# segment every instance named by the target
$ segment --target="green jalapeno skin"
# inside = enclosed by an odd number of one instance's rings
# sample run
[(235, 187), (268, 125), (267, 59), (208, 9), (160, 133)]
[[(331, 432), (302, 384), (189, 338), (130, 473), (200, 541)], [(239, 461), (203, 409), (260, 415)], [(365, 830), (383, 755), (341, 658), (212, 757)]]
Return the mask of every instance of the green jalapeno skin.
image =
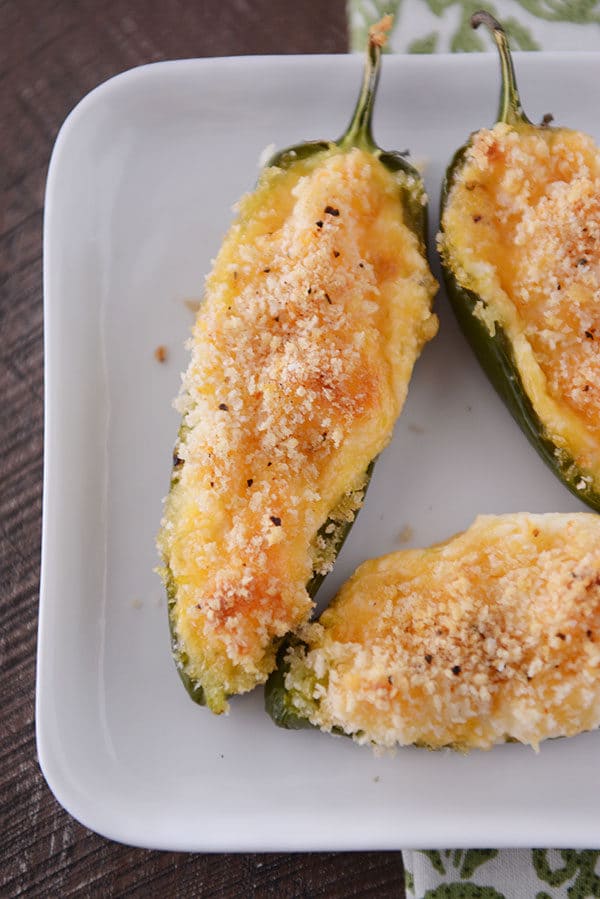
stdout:
[(284, 641), (277, 654), (277, 666), (270, 676), (265, 685), (265, 710), (277, 726), (289, 730), (316, 729), (307, 718), (300, 716), (291, 701), (291, 697), (285, 686), (285, 678), (290, 666), (286, 661), (286, 655), (289, 649), (300, 642), (295, 637), (289, 637)]
[[(291, 693), (286, 689), (285, 678), (290, 666), (286, 660), (286, 653), (293, 647), (307, 645), (294, 636), (289, 636), (282, 644), (277, 655), (277, 666), (270, 676), (265, 686), (265, 710), (275, 724), (282, 729), (293, 730), (300, 730), (307, 729), (318, 730), (319, 728), (299, 713), (293, 704)], [(337, 736), (351, 738), (353, 735), (336, 726), (332, 728), (331, 733)]]
[[(533, 447), (548, 466), (572, 494), (596, 511), (600, 511), (600, 493), (597, 488), (598, 476), (587, 470), (583, 470), (565, 449), (557, 445), (535, 409), (523, 382), (510, 339), (497, 320), (493, 336), (482, 320), (474, 314), (477, 303), (487, 307), (486, 300), (459, 282), (446, 256), (442, 252), (442, 272), (447, 294), (460, 328), (493, 386)], [(499, 50), (502, 81), (499, 109), (497, 121), (512, 125), (525, 124), (534, 127), (523, 111), (517, 85), (507, 38), (502, 26), (487, 12), (478, 12), (471, 19), (473, 28), (483, 24), (491, 31)], [(446, 173), (442, 187), (440, 221), (441, 222), (455, 181), (459, 178), (472, 137), (457, 151)], [(442, 236), (445, 231), (440, 223)], [(545, 123), (541, 128), (548, 129)]]

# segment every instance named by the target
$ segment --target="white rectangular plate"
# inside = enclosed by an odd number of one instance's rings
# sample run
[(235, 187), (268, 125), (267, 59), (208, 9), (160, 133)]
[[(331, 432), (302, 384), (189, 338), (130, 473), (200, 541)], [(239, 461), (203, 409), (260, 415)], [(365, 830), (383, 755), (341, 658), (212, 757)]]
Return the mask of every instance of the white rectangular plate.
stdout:
[[(346, 739), (276, 729), (263, 711), (262, 689), (233, 701), (230, 716), (218, 718), (189, 701), (170, 658), (166, 603), (156, 574), (155, 541), (179, 418), (170, 407), (188, 358), (184, 346), (193, 318), (184, 300), (202, 296), (203, 280), (231, 218), (231, 205), (256, 179), (258, 157), (264, 147), (339, 136), (348, 120), (360, 82), (362, 59), (347, 57), (217, 59), (156, 64), (118, 76), (87, 96), (67, 120), (56, 143), (48, 181), (45, 228), (46, 440), (42, 578), (37, 691), (37, 734), (41, 767), (56, 798), (82, 823), (108, 837), (139, 846), (183, 850), (304, 850), (458, 846), (600, 846), (600, 732), (545, 744), (539, 754), (515, 744), (468, 756), (410, 748), (380, 759)], [(409, 524), (415, 546), (441, 540), (468, 525), (477, 513), (568, 511), (582, 508), (544, 467), (496, 396), (457, 331), (442, 292), (437, 302), (442, 329), (417, 364), (407, 403), (391, 444), (377, 465), (365, 507), (319, 599), (322, 606), (362, 560), (397, 549), (401, 532)], [(432, 249), (443, 168), (471, 131), (494, 120), (498, 89), (496, 56), (385, 57), (374, 129), (380, 146), (405, 150), (424, 163), (431, 201)], [(551, 111), (559, 122), (600, 135), (600, 54), (537, 54), (517, 56), (517, 70), (527, 109), (535, 121)], [(168, 347), (168, 361), (160, 365), (153, 356), (158, 344)]]

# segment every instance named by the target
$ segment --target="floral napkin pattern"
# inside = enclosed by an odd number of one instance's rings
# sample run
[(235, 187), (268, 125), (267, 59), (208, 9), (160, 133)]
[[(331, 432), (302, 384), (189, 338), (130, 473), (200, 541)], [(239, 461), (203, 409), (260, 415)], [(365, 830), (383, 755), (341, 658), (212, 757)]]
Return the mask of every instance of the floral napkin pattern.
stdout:
[[(490, 51), (495, 49), (489, 37), (470, 28), (469, 21), (472, 13), (483, 7), (500, 19), (508, 30), (512, 48), (519, 50), (600, 50), (600, 0), (437, 0), (347, 0), (352, 49), (363, 51), (369, 27), (387, 13), (394, 14), (394, 24), (388, 47), (389, 51), (416, 53)], [(564, 849), (501, 850), (493, 849), (403, 851), (407, 897), (418, 899), (567, 899), (586, 899), (600, 896), (600, 851)]]
[(600, 896), (600, 876), (596, 871), (600, 851), (563, 849), (504, 850), (482, 849), (478, 850), (449, 850), (403, 851), (407, 897), (421, 899), (564, 899), (586, 899)]
[(418, 53), (449, 52), (466, 52), (492, 49), (491, 39), (471, 29), (469, 23), (472, 13), (483, 7), (501, 19), (509, 33), (512, 48), (519, 50), (600, 50), (600, 0), (492, 0), (485, 2), (474, 0), (379, 0), (349, 0), (348, 8), (352, 49), (363, 49), (369, 26), (387, 12), (394, 14), (394, 25), (389, 44), (391, 51)]

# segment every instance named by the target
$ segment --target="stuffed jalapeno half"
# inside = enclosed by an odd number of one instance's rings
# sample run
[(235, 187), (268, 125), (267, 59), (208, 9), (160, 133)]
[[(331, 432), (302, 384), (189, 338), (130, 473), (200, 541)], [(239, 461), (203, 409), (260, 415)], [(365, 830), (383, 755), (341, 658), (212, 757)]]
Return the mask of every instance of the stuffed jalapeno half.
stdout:
[(447, 290), (460, 325), (488, 376), (535, 448), (563, 483), (585, 503), (600, 512), (600, 149), (589, 136), (578, 131), (550, 126), (545, 115), (543, 125), (532, 125), (522, 110), (506, 36), (500, 25), (487, 12), (474, 15), (472, 25), (487, 24), (499, 48), (502, 73), (500, 111), (496, 125), (477, 131), (456, 155), (446, 175), (442, 200), (440, 247)]
[(303, 144), (277, 154), (261, 173), (255, 191), (244, 197), (211, 271), (191, 342), (191, 358), (177, 403), (182, 416), (171, 484), (158, 541), (168, 599), (173, 652), (179, 672), (192, 698), (219, 714), (228, 708), (227, 698), (266, 681), (282, 638), (310, 618), (315, 590), (329, 571), (363, 499), (374, 460), (388, 442), (403, 404), (412, 369), (424, 343), (435, 335), (438, 322), (430, 307), (436, 287), (425, 256), (426, 195), (419, 175), (400, 155), (381, 151), (371, 137), (371, 120), (386, 22), (371, 31), (363, 86), (351, 124), (340, 141)]
[(510, 739), (537, 747), (542, 740), (591, 730), (600, 724), (600, 517), (590, 513), (533, 515), (523, 514), (478, 517), (468, 530), (445, 543), (428, 548), (398, 552), (361, 565), (317, 622), (306, 625), (281, 651), (279, 669), (269, 680), (266, 693), (268, 710), (278, 725), (291, 728), (312, 725), (331, 732), (349, 734), (358, 742), (385, 748), (414, 744), (430, 748), (485, 749)]

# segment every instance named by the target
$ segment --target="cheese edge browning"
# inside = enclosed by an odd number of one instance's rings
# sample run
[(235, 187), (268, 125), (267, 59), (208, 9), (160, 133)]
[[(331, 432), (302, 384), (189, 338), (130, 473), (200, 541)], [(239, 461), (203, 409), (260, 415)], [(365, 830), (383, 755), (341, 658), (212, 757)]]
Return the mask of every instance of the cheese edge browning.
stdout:
[[(477, 256), (479, 248), (474, 238), (466, 240), (460, 236), (466, 226), (472, 233), (472, 223), (464, 224), (466, 218), (471, 218), (478, 190), (477, 179), (486, 170), (480, 145), (494, 142), (500, 147), (516, 135), (522, 145), (535, 140), (532, 152), (540, 152), (540, 144), (556, 141), (557, 132), (553, 129), (541, 132), (531, 126), (516, 128), (502, 124), (476, 132), (471, 141), (466, 161), (453, 180), (442, 218), (442, 233), (438, 235), (438, 246), (449, 268), (454, 272), (459, 284), (482, 297), (483, 302), (476, 307), (475, 312), (493, 339), (496, 327), (500, 326), (508, 337), (524, 388), (549, 437), (560, 451), (565, 451), (589, 476), (600, 488), (600, 443), (597, 435), (592, 434), (581, 414), (550, 391), (547, 377), (525, 332), (525, 325), (512, 297), (507, 294), (501, 285), (495, 263)], [(600, 151), (586, 134), (560, 128), (561, 150), (565, 155), (565, 167), (574, 159), (584, 171), (588, 162), (596, 164), (590, 166), (590, 184), (597, 183), (600, 176)], [(594, 296), (590, 296), (590, 309), (594, 302)], [(531, 163), (532, 156), (528, 159), (524, 149), (526, 162)], [(475, 215), (473, 219), (476, 223), (482, 217)], [(568, 158), (569, 149), (574, 156)]]
[[(311, 533), (303, 533), (304, 549), (293, 558), (294, 538), (285, 528), (279, 513), (272, 515), (269, 539), (273, 539), (276, 548), (267, 545), (266, 552), (279, 553), (276, 564), (291, 570), (290, 578), (296, 580), (294, 597), (257, 637), (246, 656), (231, 657), (226, 635), (199, 630), (195, 610), (190, 608), (195, 587), (189, 573), (177, 565), (178, 517), (190, 486), (189, 474), (194, 464), (197, 468), (192, 484), (197, 494), (200, 489), (208, 506), (204, 516), (226, 517), (227, 496), (224, 502), (197, 485), (202, 466), (188, 456), (168, 499), (159, 540), (160, 552), (177, 588), (171, 614), (176, 640), (190, 660), (190, 674), (205, 687), (207, 702), (216, 711), (227, 710), (226, 695), (243, 692), (266, 680), (274, 665), (274, 657), (279, 639), (308, 619), (313, 604), (304, 588), (316, 564), (323, 574), (332, 561), (318, 544), (318, 531), (330, 515), (349, 522), (361, 504), (366, 467), (390, 439), (393, 424), (403, 404), (410, 375), (423, 344), (435, 334), (437, 321), (429, 309), (436, 286), (414, 236), (403, 223), (396, 238), (408, 253), (408, 271), (372, 287), (378, 264), (364, 254), (357, 274), (368, 268), (371, 286), (364, 303), (375, 326), (366, 337), (371, 340), (370, 353), (374, 356), (373, 334), (379, 341), (385, 357), (374, 368), (381, 383), (374, 394), (378, 407), (354, 417), (327, 465), (322, 466), (312, 486), (322, 487), (320, 499), (309, 498)], [(356, 159), (357, 150), (350, 154), (326, 153), (316, 162), (298, 164), (298, 175), (268, 170), (261, 178), (257, 190), (240, 203), (240, 217), (231, 227), (207, 282), (207, 299), (198, 316), (195, 333), (211, 310), (228, 303), (234, 295), (228, 286), (232, 271), (246, 269), (248, 284), (260, 273), (269, 279), (270, 291), (274, 295), (271, 277), (272, 259), (260, 259), (265, 247), (265, 230), (275, 225), (275, 234), (280, 233), (290, 212), (294, 215), (294, 203), (309, 202), (301, 189), (324, 164), (329, 164), (335, 177), (343, 175), (344, 159), (353, 156), (351, 165), (374, 179), (374, 188), (383, 192), (383, 205), (388, 215), (394, 202), (400, 215), (398, 188), (381, 164), (366, 156)], [(289, 203), (281, 221), (277, 222), (277, 210), (268, 212), (266, 229), (261, 223), (266, 195), (281, 180), (288, 194), (295, 192), (296, 200)], [(327, 227), (339, 225), (340, 212), (332, 207), (331, 222), (323, 223), (326, 213), (314, 223), (319, 238), (326, 237)], [(186, 426), (178, 454), (186, 455), (186, 447), (194, 442), (194, 421)], [(331, 254), (332, 266), (342, 256), (345, 248), (339, 229)], [(242, 248), (243, 261), (233, 262), (242, 238), (254, 229), (254, 233)], [(184, 397), (184, 421), (189, 422), (188, 411), (194, 412), (194, 404)], [(265, 488), (264, 482), (255, 477), (245, 480), (249, 483)], [(230, 454), (244, 464), (238, 448), (232, 446)], [(278, 551), (289, 541), (291, 546), (288, 556)], [(335, 417), (327, 431), (337, 432)], [(299, 238), (311, 243), (301, 228)], [(195, 363), (193, 355), (186, 379)], [(331, 304), (339, 299), (332, 291)], [(182, 590), (188, 593), (182, 605)], [(327, 295), (320, 301), (330, 305)], [(380, 298), (380, 309), (372, 300)], [(278, 278), (282, 277), (280, 256)]]
[[(479, 516), (467, 531), (429, 549), (401, 551), (361, 565), (317, 623), (307, 625), (298, 635), (303, 642), (288, 650), (285, 683), (290, 710), (326, 731), (345, 732), (358, 741), (386, 749), (399, 745), (421, 745), (429, 748), (486, 749), (510, 739), (536, 747), (542, 740), (593, 729), (600, 724), (600, 518), (589, 513), (536, 515)], [(493, 595), (494, 602), (486, 601), (486, 591)]]

